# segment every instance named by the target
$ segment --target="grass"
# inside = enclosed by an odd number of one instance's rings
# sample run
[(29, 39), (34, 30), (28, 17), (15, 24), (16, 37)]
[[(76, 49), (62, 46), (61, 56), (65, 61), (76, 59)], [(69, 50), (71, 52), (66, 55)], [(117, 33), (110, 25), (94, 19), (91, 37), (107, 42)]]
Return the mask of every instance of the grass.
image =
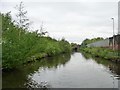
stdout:
[(102, 59), (110, 60), (115, 62), (119, 62), (120, 60), (120, 56), (118, 55), (118, 51), (114, 51), (110, 49), (106, 48), (94, 47), (88, 47), (84, 48), (81, 48), (81, 50), (87, 53), (89, 53), (94, 56), (97, 57), (104, 58)]

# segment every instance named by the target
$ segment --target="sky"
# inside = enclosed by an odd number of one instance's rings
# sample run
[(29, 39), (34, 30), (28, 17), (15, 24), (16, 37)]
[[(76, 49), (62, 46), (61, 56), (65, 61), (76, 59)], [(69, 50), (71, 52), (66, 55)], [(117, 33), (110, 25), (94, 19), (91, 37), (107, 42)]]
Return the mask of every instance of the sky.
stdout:
[[(105, 38), (110, 37), (113, 35), (113, 23), (111, 18), (114, 18), (115, 20), (115, 32), (117, 35), (118, 29), (118, 1), (120, 0), (25, 0), (23, 1), (24, 5), (26, 11), (27, 9), (27, 16), (30, 20), (32, 23), (30, 27), (33, 30), (39, 29), (43, 21), (43, 23), (44, 31), (48, 31), (49, 36), (51, 36), (51, 37), (59, 40), (60, 39), (63, 37), (70, 42), (72, 42), (80, 44), (84, 39), (89, 38), (101, 37)], [(5, 13), (11, 11), (12, 17), (14, 19), (16, 19), (15, 14), (16, 16), (17, 11), (14, 7), (20, 3), (20, 0), (1, 0), (0, 3), (0, 12)]]

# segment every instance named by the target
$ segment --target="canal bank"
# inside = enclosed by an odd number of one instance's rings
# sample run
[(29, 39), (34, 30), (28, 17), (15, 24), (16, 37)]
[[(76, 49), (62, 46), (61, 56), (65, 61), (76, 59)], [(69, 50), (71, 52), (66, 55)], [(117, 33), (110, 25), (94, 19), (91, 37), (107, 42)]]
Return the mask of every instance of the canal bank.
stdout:
[(108, 60), (115, 62), (120, 63), (120, 54), (119, 56), (120, 51), (117, 51), (106, 48), (96, 47), (83, 47), (85, 48), (81, 48), (80, 51), (90, 54), (95, 57), (97, 57)]
[[(35, 62), (31, 63), (28, 63), (30, 64), (20, 68), (19, 67), (19, 71), (10, 72), (10, 73), (7, 72), (3, 73), (3, 88), (34, 88), (39, 87), (39, 88), (43, 87), (58, 88), (117, 88), (118, 86), (118, 80), (120, 77), (120, 64), (115, 63), (101, 59), (101, 60), (97, 60), (93, 58), (87, 58), (85, 57), (89, 54), (85, 54), (74, 52), (76, 53), (69, 54), (65, 54), (53, 57), (45, 58)], [(99, 61), (100, 61), (103, 63), (99, 63)]]

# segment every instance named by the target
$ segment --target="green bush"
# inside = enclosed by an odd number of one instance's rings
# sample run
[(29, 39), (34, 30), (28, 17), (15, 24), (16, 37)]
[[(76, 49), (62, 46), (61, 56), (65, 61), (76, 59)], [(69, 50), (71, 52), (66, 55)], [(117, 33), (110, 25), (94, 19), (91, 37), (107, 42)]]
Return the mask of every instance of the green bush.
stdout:
[(87, 53), (89, 53), (96, 57), (98, 57), (110, 60), (115, 60), (120, 59), (120, 58), (117, 51), (114, 51), (110, 49), (97, 47), (85, 47), (87, 48), (82, 48), (81, 50)]
[(39, 59), (47, 56), (51, 56), (62, 53), (68, 52), (72, 51), (71, 50), (70, 44), (66, 41), (61, 40), (59, 41), (56, 40), (51, 38), (52, 37), (47, 37), (39, 36), (39, 35), (36, 31), (34, 32), (29, 32), (28, 30), (20, 28), (17, 26), (12, 22), (10, 14), (0, 14), (0, 17), (2, 17), (2, 60), (3, 62), (2, 67), (8, 69), (10, 69), (18, 67), (18, 65), (22, 65), (22, 64), (27, 62), (34, 61), (34, 59)]

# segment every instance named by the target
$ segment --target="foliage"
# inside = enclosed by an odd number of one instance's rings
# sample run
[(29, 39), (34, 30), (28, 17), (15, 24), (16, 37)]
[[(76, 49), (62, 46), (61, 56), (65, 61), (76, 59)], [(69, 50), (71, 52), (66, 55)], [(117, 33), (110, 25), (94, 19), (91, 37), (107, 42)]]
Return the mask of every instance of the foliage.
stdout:
[(76, 43), (71, 43), (72, 52), (73, 51), (78, 51), (80, 49), (80, 45)]
[[(21, 64), (26, 63), (33, 60), (39, 59), (44, 57), (51, 56), (62, 53), (70, 52), (71, 51), (71, 47), (70, 45), (67, 41), (63, 40), (58, 41), (49, 37), (40, 36), (36, 31), (32, 32), (30, 32), (26, 30), (15, 25), (11, 18), (10, 13), (6, 13), (8, 14), (0, 14), (0, 15), (2, 18), (2, 63), (4, 69), (10, 69), (15, 68), (19, 65), (23, 65)], [(20, 40), (19, 38), (19, 32), (21, 32)]]
[(119, 55), (118, 57), (118, 52), (116, 51), (110, 50), (112, 49), (98, 47), (88, 47), (86, 48), (82, 48), (81, 50), (87, 53), (89, 53), (94, 56), (97, 57), (104, 58), (104, 59), (116, 61), (120, 59)]

